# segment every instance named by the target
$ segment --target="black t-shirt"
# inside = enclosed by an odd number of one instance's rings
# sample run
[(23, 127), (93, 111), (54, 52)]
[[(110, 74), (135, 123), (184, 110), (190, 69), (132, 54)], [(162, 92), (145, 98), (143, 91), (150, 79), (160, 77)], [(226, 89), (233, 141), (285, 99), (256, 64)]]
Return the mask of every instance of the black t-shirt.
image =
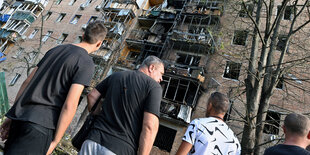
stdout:
[(276, 145), (265, 150), (264, 155), (310, 155), (310, 152), (298, 146), (291, 145), (279, 144), (280, 145)]
[(102, 105), (102, 110), (100, 114), (97, 118), (94, 124), (94, 128), (89, 135), (88, 139), (90, 139), (106, 147), (116, 154), (136, 154), (139, 142), (139, 139), (142, 128), (143, 117), (144, 112), (149, 112), (159, 117), (160, 111), (160, 105), (162, 94), (162, 87), (154, 80), (152, 78), (141, 72), (136, 70), (137, 71), (127, 71), (114, 73), (99, 84), (96, 88), (101, 94), (104, 99), (104, 103)]
[(39, 124), (47, 128), (54, 129), (56, 128), (59, 116), (63, 105), (66, 99), (69, 90), (72, 84), (81, 84), (85, 86), (88, 86), (94, 71), (94, 65), (92, 60), (85, 49), (71, 44), (57, 46), (49, 50), (37, 65), (38, 69), (32, 79), (19, 98), (5, 116), (14, 120), (28, 121)]

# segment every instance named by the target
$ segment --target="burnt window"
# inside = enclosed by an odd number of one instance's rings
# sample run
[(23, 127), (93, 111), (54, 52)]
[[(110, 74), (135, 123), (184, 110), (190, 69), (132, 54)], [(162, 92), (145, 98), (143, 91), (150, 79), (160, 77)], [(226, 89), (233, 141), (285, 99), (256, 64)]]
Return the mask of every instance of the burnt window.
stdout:
[(282, 76), (280, 77), (279, 77), (276, 87), (276, 88), (281, 89), (285, 88), (284, 87), (284, 77)]
[(183, 64), (183, 65), (198, 66), (200, 62), (201, 57), (199, 56), (195, 56), (187, 54), (185, 54), (177, 53), (177, 58), (176, 63)]
[(231, 62), (233, 61), (227, 61), (224, 74), (223, 77), (228, 78), (234, 79), (238, 80), (239, 74), (240, 76), (241, 63)]
[(239, 17), (248, 17), (247, 11), (248, 12), (250, 12), (248, 13), (252, 16), (254, 8), (254, 5), (252, 4), (246, 4), (246, 9), (242, 4), (241, 6), (241, 10), (239, 12)]
[(166, 127), (162, 125), (159, 125), (159, 129), (154, 143), (154, 146), (157, 146), (159, 149), (164, 150), (170, 152), (172, 148), (172, 147), (176, 134), (177, 131), (173, 129)]
[[(292, 18), (292, 16), (294, 12), (294, 6), (286, 6), (285, 10), (284, 11), (283, 19), (286, 20), (291, 20)], [(279, 5), (277, 11), (277, 15), (281, 14), (280, 13), (281, 7), (283, 6)]]
[(128, 54), (126, 59), (129, 60), (136, 60), (140, 54), (140, 52), (132, 51), (130, 51), (129, 54)]
[(234, 30), (233, 44), (236, 45), (240, 45), (245, 46), (246, 44), (247, 39), (248, 35), (248, 31), (242, 30), (236, 30), (235, 32)]
[[(285, 43), (287, 40), (287, 36), (285, 35), (280, 35), (278, 38), (278, 42), (276, 48), (276, 50), (282, 51), (285, 50)], [(288, 45), (286, 53), (287, 52), (288, 52), (289, 43)]]
[(272, 134), (276, 135), (279, 134), (280, 121), (281, 115), (280, 113), (272, 111), (268, 111), (267, 114), (266, 118), (263, 132), (267, 134)]
[(194, 106), (194, 105), (196, 101), (196, 97), (199, 92), (199, 89), (200, 85), (196, 82), (191, 81), (184, 79), (180, 79), (171, 77), (163, 76), (163, 80), (161, 83), (161, 84), (163, 88), (163, 98), (174, 101), (176, 102), (185, 104), (189, 106)]

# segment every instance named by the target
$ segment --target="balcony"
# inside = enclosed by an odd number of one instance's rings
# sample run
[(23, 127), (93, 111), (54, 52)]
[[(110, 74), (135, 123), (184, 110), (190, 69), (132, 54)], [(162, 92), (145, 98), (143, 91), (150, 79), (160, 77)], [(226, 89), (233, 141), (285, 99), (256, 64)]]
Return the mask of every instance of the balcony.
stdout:
[(29, 2), (35, 4), (39, 4), (43, 6), (44, 7), (46, 7), (49, 1), (47, 0), (25, 0), (25, 2)]
[(186, 4), (184, 10), (185, 13), (194, 14), (208, 15), (212, 15), (221, 16), (222, 14), (223, 6), (222, 1), (218, 1), (200, 0), (192, 0), (187, 3)]
[(24, 11), (18, 10), (12, 15), (11, 20), (17, 20), (29, 22), (27, 23), (30, 24), (34, 22), (36, 18), (35, 17), (33, 13), (29, 11)]
[(135, 15), (132, 10), (128, 9), (117, 9), (109, 8), (105, 8), (103, 12), (102, 11), (103, 15), (103, 20), (106, 22), (110, 22), (121, 23), (128, 24), (128, 22), (130, 22), (134, 17), (135, 19)]
[(124, 33), (126, 29), (126, 26), (122, 23), (121, 23), (108, 22), (104, 24), (108, 30), (108, 32), (106, 38), (115, 39), (119, 39)]

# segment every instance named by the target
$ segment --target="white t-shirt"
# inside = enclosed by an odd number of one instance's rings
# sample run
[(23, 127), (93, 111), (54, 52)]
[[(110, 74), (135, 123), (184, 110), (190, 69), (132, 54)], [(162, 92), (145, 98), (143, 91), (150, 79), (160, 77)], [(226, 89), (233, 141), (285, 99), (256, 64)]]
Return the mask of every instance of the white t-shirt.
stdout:
[(199, 118), (192, 121), (189, 126), (185, 134), (182, 139), (187, 142), (193, 145), (192, 149), (190, 150), (189, 155), (213, 155), (211, 154), (218, 155), (239, 155), (241, 152), (241, 148), (240, 144), (238, 140), (231, 129), (227, 126), (225, 122), (219, 120), (213, 117), (206, 118)]

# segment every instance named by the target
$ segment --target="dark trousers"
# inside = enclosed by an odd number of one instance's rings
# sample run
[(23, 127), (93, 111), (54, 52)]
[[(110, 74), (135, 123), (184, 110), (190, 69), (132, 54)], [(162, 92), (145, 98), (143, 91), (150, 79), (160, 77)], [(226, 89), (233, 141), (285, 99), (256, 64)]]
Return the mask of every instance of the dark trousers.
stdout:
[(37, 124), (29, 122), (19, 121), (15, 121), (13, 120), (10, 128), (8, 140), (5, 143), (4, 151), (4, 155), (22, 155), (20, 154), (27, 155), (45, 155), (48, 150), (49, 146), (53, 139), (54, 135), (54, 131), (53, 129), (49, 129)]

